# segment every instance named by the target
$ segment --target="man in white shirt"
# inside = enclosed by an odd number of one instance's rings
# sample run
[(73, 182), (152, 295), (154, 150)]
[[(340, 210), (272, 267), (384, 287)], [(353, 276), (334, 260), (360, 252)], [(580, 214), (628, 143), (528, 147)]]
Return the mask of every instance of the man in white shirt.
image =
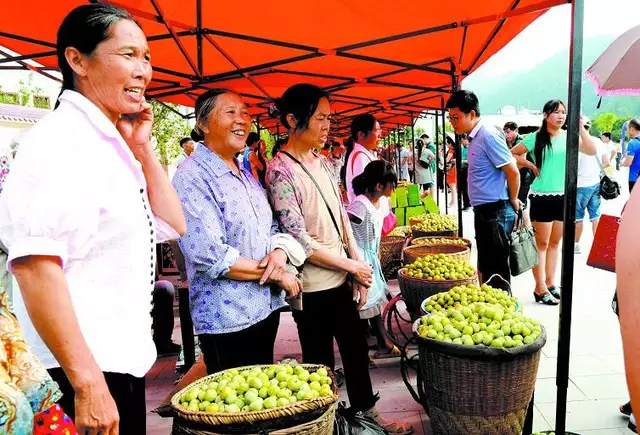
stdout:
[(410, 170), (410, 166), (412, 166), (412, 154), (410, 150), (403, 146), (400, 150), (400, 180), (410, 180), (409, 174)]
[(186, 137), (180, 140), (180, 146), (182, 150), (181, 154), (177, 157), (174, 163), (177, 168), (192, 154), (195, 149), (195, 143), (190, 137)]
[[(583, 221), (587, 211), (592, 225), (592, 229), (594, 236), (598, 224), (601, 213), (600, 208), (601, 202), (600, 189), (601, 167), (606, 168), (610, 166), (610, 153), (605, 144), (598, 139), (594, 137), (597, 147), (597, 153), (594, 157), (579, 152), (577, 189), (576, 210), (576, 235), (574, 253), (579, 254), (581, 253), (580, 241), (584, 226)], [(585, 127), (588, 131), (591, 125), (589, 119), (585, 117)]]

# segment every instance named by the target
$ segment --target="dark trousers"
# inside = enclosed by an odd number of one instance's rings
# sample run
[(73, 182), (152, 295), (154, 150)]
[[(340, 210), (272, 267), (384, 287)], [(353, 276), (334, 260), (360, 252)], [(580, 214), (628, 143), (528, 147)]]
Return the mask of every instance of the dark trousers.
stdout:
[(635, 181), (629, 181), (629, 192), (631, 193), (633, 189), (633, 188), (636, 183)]
[[(104, 376), (111, 395), (116, 403), (120, 419), (119, 428), (119, 433), (123, 435), (137, 435), (146, 433), (146, 413), (145, 390), (145, 382), (144, 378), (138, 378), (128, 374), (104, 372)], [(75, 421), (75, 393), (63, 369), (59, 368), (47, 370), (54, 381), (57, 382), (63, 395), (62, 399), (58, 403), (70, 418)]]
[(157, 351), (167, 350), (173, 341), (171, 339), (174, 327), (174, 318), (173, 305), (175, 297), (175, 290), (173, 285), (167, 281), (157, 281), (155, 284), (152, 298), (153, 304), (151, 313), (152, 319), (153, 339), (156, 345)]
[(467, 208), (470, 207), (470, 201), (468, 193), (468, 166), (462, 166), (460, 173), (460, 195), (462, 196), (463, 208)]
[[(510, 284), (509, 251), (509, 235), (513, 228), (515, 220), (515, 213), (509, 201), (499, 201), (474, 207), (474, 222), (478, 256), (478, 270), (481, 275), (481, 282), (485, 283), (495, 274), (499, 275)], [(498, 278), (494, 278), (489, 284), (494, 287), (507, 290), (507, 284)]]
[(373, 407), (376, 401), (369, 373), (369, 362), (367, 341), (362, 328), (357, 307), (352, 298), (352, 290), (348, 284), (332, 289), (314, 292), (304, 293), (302, 297), (303, 310), (293, 310), (293, 315), (297, 325), (304, 363), (323, 364), (335, 370), (335, 359), (333, 343), (334, 337), (338, 345), (343, 365), (348, 396), (351, 406), (357, 410), (365, 410)]
[(280, 321), (280, 311), (274, 311), (267, 318), (248, 328), (237, 332), (220, 334), (199, 334), (200, 348), (203, 354), (206, 367), (209, 374), (232, 368), (250, 365), (265, 364), (273, 364), (274, 354), (274, 345)]

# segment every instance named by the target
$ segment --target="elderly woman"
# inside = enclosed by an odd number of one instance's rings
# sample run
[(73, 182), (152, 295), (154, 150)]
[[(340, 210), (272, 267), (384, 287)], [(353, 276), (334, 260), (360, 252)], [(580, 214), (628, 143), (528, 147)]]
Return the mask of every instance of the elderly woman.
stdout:
[(285, 270), (288, 259), (295, 265), (301, 265), (304, 260), (304, 251), (292, 237), (280, 234), (265, 192), (259, 183), (244, 166), (238, 164), (234, 157), (244, 146), (252, 123), (246, 106), (241, 97), (232, 91), (212, 89), (201, 95), (195, 104), (196, 126), (192, 134), (193, 139), (202, 142), (191, 158), (178, 169), (173, 181), (184, 208), (188, 230), (179, 242), (185, 257), (190, 288), (191, 315), (209, 373), (244, 365), (273, 363), (274, 344), (279, 324), (280, 310), (285, 304), (284, 291), (291, 298), (295, 298), (302, 289), (302, 284), (293, 272)]
[(352, 407), (365, 413), (391, 434), (411, 434), (413, 430), (410, 425), (384, 419), (375, 408), (376, 399), (369, 374), (369, 362), (366, 338), (361, 328), (358, 310), (366, 304), (373, 273), (372, 267), (362, 260), (335, 180), (335, 175), (326, 158), (314, 153), (313, 149), (322, 148), (328, 137), (331, 111), (327, 93), (317, 87), (307, 84), (299, 84), (288, 89), (276, 103), (282, 124), (288, 128), (288, 141), (272, 161), (267, 174), (267, 184), (271, 199), (282, 228), (300, 242), (306, 252), (306, 262), (303, 272), (304, 291), (302, 299), (302, 310), (294, 310), (304, 361), (308, 363), (324, 364), (333, 369), (335, 365), (333, 342), (335, 337), (342, 357), (348, 396)]
[(27, 340), (63, 392), (62, 409), (75, 420), (79, 433), (145, 433), (146, 420), (144, 376), (157, 358), (150, 328), (151, 293), (154, 286), (156, 241), (180, 236), (186, 225), (179, 200), (153, 150), (150, 139), (153, 117), (151, 108), (143, 96), (151, 77), (150, 53), (144, 33), (127, 12), (108, 5), (91, 4), (80, 6), (69, 13), (58, 30), (57, 43), (58, 60), (63, 76), (63, 88), (56, 109), (25, 134), (0, 198), (0, 237), (8, 249), (9, 268), (17, 279), (21, 292), (14, 292), (15, 311)]

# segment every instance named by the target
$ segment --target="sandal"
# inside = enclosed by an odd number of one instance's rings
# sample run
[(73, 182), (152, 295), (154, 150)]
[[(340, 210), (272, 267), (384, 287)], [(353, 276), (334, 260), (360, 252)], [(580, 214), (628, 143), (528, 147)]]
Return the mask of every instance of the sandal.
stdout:
[(548, 287), (548, 290), (551, 295), (555, 298), (559, 300), (561, 297), (560, 293), (557, 287), (555, 286), (550, 286), (552, 287)]
[(398, 348), (398, 347), (394, 345), (391, 349), (379, 350), (374, 353), (373, 358), (374, 359), (380, 359), (397, 358), (401, 356), (401, 352)]
[(631, 403), (630, 401), (620, 406), (619, 409), (620, 413), (624, 415), (629, 416), (632, 414), (632, 410)]
[(548, 291), (541, 295), (535, 292), (534, 293), (535, 300), (537, 303), (541, 303), (545, 305), (550, 305), (554, 306), (559, 304), (559, 301), (555, 298), (553, 297), (549, 291)]

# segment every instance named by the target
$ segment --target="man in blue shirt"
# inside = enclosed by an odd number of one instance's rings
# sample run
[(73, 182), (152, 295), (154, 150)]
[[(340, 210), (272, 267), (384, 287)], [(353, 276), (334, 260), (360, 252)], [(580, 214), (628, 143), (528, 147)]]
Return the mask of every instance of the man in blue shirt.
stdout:
[(629, 191), (631, 192), (640, 174), (640, 118), (628, 120), (627, 132), (630, 140), (626, 148), (625, 159), (621, 166), (629, 167)]
[[(469, 138), (468, 161), (468, 191), (471, 204), (474, 208), (474, 223), (478, 255), (478, 269), (482, 283), (486, 282), (496, 273), (506, 281), (510, 283), (509, 254), (509, 235), (514, 227), (515, 213), (520, 210), (521, 204), (518, 198), (520, 183), (520, 175), (515, 161), (506, 143), (504, 135), (492, 126), (485, 126), (481, 123), (478, 97), (473, 92), (462, 90), (453, 93), (446, 106), (451, 124), (458, 135), (467, 134)], [(490, 284), (495, 287), (506, 289), (506, 283), (494, 278)]]

